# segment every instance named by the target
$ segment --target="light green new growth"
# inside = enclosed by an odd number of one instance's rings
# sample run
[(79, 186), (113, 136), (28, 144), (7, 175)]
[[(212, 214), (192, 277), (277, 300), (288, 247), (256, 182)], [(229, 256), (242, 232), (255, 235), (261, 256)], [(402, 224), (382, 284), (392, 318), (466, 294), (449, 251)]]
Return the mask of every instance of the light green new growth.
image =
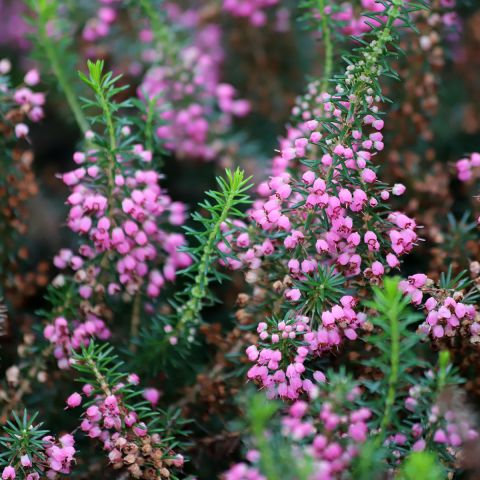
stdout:
[(253, 396), (248, 413), (250, 421), (250, 426), (260, 454), (260, 460), (262, 471), (266, 476), (267, 480), (276, 480), (278, 477), (278, 471), (266, 433), (269, 422), (278, 409), (277, 404), (267, 399), (264, 395), (258, 394)]
[[(200, 207), (205, 208), (210, 214), (210, 218), (204, 218), (198, 213), (193, 215), (194, 220), (200, 221), (206, 229), (198, 235), (201, 243), (196, 250), (201, 256), (195, 266), (196, 272), (193, 284), (190, 289), (190, 298), (180, 312), (180, 316), (177, 326), (177, 331), (181, 331), (186, 323), (198, 321), (204, 298), (207, 296), (207, 289), (209, 282), (209, 275), (214, 268), (213, 264), (218, 256), (217, 244), (221, 239), (221, 226), (231, 216), (243, 216), (236, 207), (242, 204), (249, 203), (245, 193), (250, 187), (249, 182), (250, 178), (245, 179), (243, 170), (237, 168), (234, 173), (226, 169), (226, 180), (217, 176), (217, 181), (220, 191), (210, 191), (206, 194), (215, 201), (213, 205), (207, 200)], [(204, 240), (203, 235), (208, 235)]]
[(450, 364), (450, 354), (448, 350), (442, 350), (439, 354), (439, 367), (437, 383), (437, 394), (441, 393), (445, 386), (447, 382), (448, 368)]
[(399, 324), (400, 318), (409, 300), (398, 290), (398, 280), (386, 277), (384, 283), (384, 290), (375, 290), (375, 306), (382, 317), (388, 323), (389, 329), (390, 353), (390, 372), (388, 382), (387, 394), (385, 400), (383, 415), (380, 424), (381, 435), (379, 439), (384, 437), (388, 427), (391, 423), (393, 407), (395, 403), (399, 372), (400, 358), (400, 328)]
[(426, 451), (422, 452), (413, 452), (405, 461), (400, 473), (396, 478), (398, 480), (443, 480), (447, 478), (445, 470), (434, 453)]
[(115, 82), (121, 77), (119, 76), (112, 78), (112, 73), (103, 74), (104, 62), (99, 60), (95, 62), (88, 60), (87, 65), (89, 73), (89, 77), (79, 71), (79, 75), (83, 82), (87, 84), (92, 89), (96, 96), (98, 104), (102, 111), (105, 124), (108, 133), (109, 147), (107, 156), (108, 160), (107, 169), (108, 187), (109, 193), (108, 198), (112, 198), (114, 187), (115, 170), (116, 162), (115, 151), (117, 147), (116, 138), (116, 134), (113, 119), (112, 105), (110, 101), (114, 94), (121, 90), (114, 88)]

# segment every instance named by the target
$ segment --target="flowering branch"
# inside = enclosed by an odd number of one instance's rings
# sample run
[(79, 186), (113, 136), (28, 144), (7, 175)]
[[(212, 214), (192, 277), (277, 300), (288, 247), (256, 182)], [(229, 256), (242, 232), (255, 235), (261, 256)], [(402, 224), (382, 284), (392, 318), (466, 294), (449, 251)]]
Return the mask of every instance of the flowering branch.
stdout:
[[(99, 438), (108, 454), (108, 458), (114, 469), (126, 468), (133, 478), (151, 479), (177, 478), (171, 470), (183, 466), (183, 457), (173, 452), (174, 441), (161, 425), (164, 412), (152, 410), (146, 401), (137, 399), (142, 394), (136, 387), (140, 379), (134, 374), (129, 375), (121, 371), (122, 363), (113, 352), (113, 347), (106, 345), (98, 346), (92, 341), (89, 346), (75, 354), (73, 367), (82, 375), (79, 380), (84, 384), (82, 390), (87, 400), (80, 429), (93, 439)], [(83, 397), (75, 391), (67, 400), (67, 407), (75, 408), (81, 405)]]

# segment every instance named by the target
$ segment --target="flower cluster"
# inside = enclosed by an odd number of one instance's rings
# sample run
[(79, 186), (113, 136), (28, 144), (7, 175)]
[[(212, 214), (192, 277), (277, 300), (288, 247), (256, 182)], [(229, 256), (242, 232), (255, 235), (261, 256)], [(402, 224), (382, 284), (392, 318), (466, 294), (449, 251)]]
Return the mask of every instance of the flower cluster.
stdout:
[(318, 480), (334, 478), (347, 469), (353, 459), (359, 452), (358, 445), (366, 441), (368, 432), (367, 420), (371, 417), (371, 413), (366, 407), (347, 412), (339, 411), (331, 404), (326, 402), (322, 405), (318, 418), (320, 426), (310, 419), (304, 418), (309, 406), (303, 402), (297, 402), (289, 409), (290, 416), (283, 419), (283, 423), (286, 433), (294, 439), (300, 441), (307, 438), (311, 438), (311, 447), (306, 450), (311, 454), (315, 461), (314, 473), (312, 479)]
[[(41, 478), (55, 478), (59, 474), (69, 474), (71, 470), (75, 455), (74, 440), (73, 436), (68, 433), (59, 438), (58, 443), (52, 436), (47, 436), (43, 438), (45, 459), (35, 457), (31, 458), (28, 454), (22, 455), (20, 458), (21, 468), (18, 468), (24, 476), (25, 480), (38, 480)], [(6, 466), (2, 472), (2, 480), (15, 479), (17, 471), (13, 466)], [(45, 475), (40, 476), (38, 472), (33, 469), (34, 465), (36, 469), (44, 470)]]
[(458, 330), (468, 327), (471, 335), (476, 336), (480, 331), (480, 322), (474, 321), (476, 316), (476, 311), (474, 305), (467, 305), (449, 296), (443, 299), (443, 302), (438, 302), (432, 295), (425, 303), (425, 307), (428, 313), (425, 323), (420, 326), (420, 330), (430, 334), (434, 338), (451, 337), (455, 335)]
[(38, 283), (28, 279), (27, 275), (19, 274), (21, 270), (19, 260), (25, 260), (28, 254), (24, 240), (27, 229), (28, 207), (28, 200), (37, 194), (38, 189), (32, 166), (34, 158), (33, 152), (29, 145), (29, 124), (39, 122), (44, 116), (45, 93), (35, 90), (40, 81), (40, 74), (35, 68), (28, 71), (19, 85), (13, 86), (10, 78), (11, 62), (7, 59), (0, 59), (0, 144), (3, 149), (2, 174), (0, 180), (0, 236), (2, 240), (0, 244), (0, 273), (2, 296), (4, 288), (14, 287), (19, 290), (28, 291), (27, 284)]
[[(24, 77), (24, 83), (9, 92), (8, 85), (3, 78), (1, 82), (2, 93), (5, 94), (9, 93), (19, 110), (16, 115), (21, 115), (33, 122), (37, 122), (44, 118), (44, 114), (43, 107), (45, 103), (45, 93), (32, 90), (32, 88), (40, 83), (40, 77), (39, 73), (35, 68), (27, 72)], [(28, 126), (24, 123), (18, 122), (15, 126), (15, 134), (17, 138), (27, 137), (29, 131)], [(7, 59), (0, 60), (0, 73), (2, 76), (8, 74), (11, 68), (10, 63)], [(10, 119), (14, 119), (13, 114)]]
[(357, 8), (355, 4), (351, 2), (343, 2), (335, 6), (333, 1), (331, 5), (327, 4), (324, 9), (324, 12), (315, 12), (315, 16), (320, 17), (324, 14), (329, 16), (329, 21), (333, 21), (340, 32), (347, 36), (359, 36), (371, 30), (372, 24), (376, 25), (376, 21), (367, 15), (373, 13), (382, 13), (385, 9), (385, 5), (375, 0), (361, 0), (361, 9)]
[[(404, 293), (409, 295), (413, 304), (418, 306), (420, 305), (425, 309), (426, 315), (425, 321), (419, 327), (419, 331), (430, 336), (433, 340), (438, 339), (451, 337), (461, 334), (470, 337), (476, 337), (480, 332), (480, 324), (476, 310), (474, 305), (461, 302), (464, 295), (460, 292), (453, 292), (447, 289), (436, 288), (431, 280), (429, 280), (425, 274), (415, 274), (400, 282), (399, 287)], [(425, 301), (424, 294), (429, 295)]]
[(83, 28), (82, 33), (83, 39), (89, 42), (94, 42), (105, 37), (109, 34), (111, 27), (117, 19), (118, 13), (115, 7), (119, 0), (100, 0), (101, 7), (99, 7), (96, 13), (96, 16), (88, 20)]
[[(304, 392), (311, 394), (315, 391), (313, 382), (305, 377), (307, 369), (304, 364), (309, 358), (319, 356), (323, 353), (339, 346), (344, 339), (353, 340), (357, 338), (356, 330), (360, 327), (365, 318), (362, 313), (357, 314), (352, 308), (355, 303), (354, 297), (344, 296), (339, 303), (343, 306), (336, 305), (330, 310), (324, 311), (321, 316), (321, 324), (317, 326), (311, 326), (309, 317), (298, 315), (290, 320), (286, 319), (279, 322), (271, 322), (270, 329), (265, 322), (260, 322), (257, 328), (261, 342), (259, 348), (255, 345), (248, 346), (246, 353), (250, 361), (256, 362), (254, 366), (250, 368), (247, 375), (249, 379), (258, 381), (266, 390), (269, 398), (279, 397), (290, 399), (296, 399)], [(314, 380), (321, 383), (325, 381), (325, 375), (319, 371), (314, 371), (313, 376)], [(282, 362), (283, 357), (282, 352), (288, 352), (286, 359)]]
[[(402, 457), (406, 448), (411, 448), (412, 451), (437, 450), (446, 461), (451, 461), (452, 456), (456, 456), (462, 446), (477, 441), (479, 434), (475, 425), (472, 421), (469, 408), (465, 404), (465, 399), (460, 390), (456, 389), (454, 385), (459, 379), (452, 370), (451, 366), (445, 365), (436, 373), (431, 370), (426, 371), (423, 379), (419, 379), (418, 383), (408, 388), (408, 394), (403, 400), (405, 415), (405, 428), (387, 438), (385, 442), (395, 460)], [(442, 365), (442, 353), (439, 360)], [(448, 358), (446, 350), (443, 355)]]
[[(326, 2), (324, 13), (329, 16), (330, 21), (334, 21), (337, 29), (343, 34), (347, 36), (360, 36), (365, 33), (370, 31), (373, 27), (378, 25), (378, 19), (373, 19), (369, 14), (376, 13), (381, 13), (385, 11), (385, 5), (381, 2), (377, 0), (361, 0), (359, 7), (353, 2), (343, 2), (337, 5), (332, 1), (330, 5)], [(433, 0), (430, 6), (432, 12), (430, 15), (430, 23), (439, 23), (452, 30), (458, 32), (460, 28), (460, 19), (454, 9), (456, 5), (456, 0)], [(430, 40), (426, 37), (422, 39), (422, 47), (428, 48)], [(317, 12), (315, 16), (320, 17), (321, 12)]]
[(465, 182), (473, 178), (476, 172), (476, 167), (480, 167), (480, 153), (474, 152), (470, 156), (461, 159), (456, 162), (457, 175), (459, 180)]
[[(446, 449), (458, 449), (466, 443), (474, 441), (480, 436), (477, 431), (473, 429), (471, 423), (453, 410), (444, 411), (437, 405), (433, 405), (430, 412), (425, 426), (420, 423), (413, 423), (411, 427), (410, 436), (401, 433), (390, 437), (387, 441), (395, 449), (394, 445), (401, 447), (408, 442), (412, 444), (412, 451), (421, 451), (427, 448), (427, 436), (432, 437), (428, 440), (438, 445), (442, 445)], [(422, 393), (422, 389), (416, 385), (409, 390), (409, 395), (405, 401), (405, 406), (408, 411), (415, 412), (419, 397)], [(398, 457), (401, 455), (399, 451), (394, 449), (393, 454)]]
[(22, 2), (11, 2), (4, 0), (0, 0), (0, 18), (5, 21), (2, 24), (2, 33), (0, 36), (0, 45), (11, 48), (12, 47), (23, 50), (27, 49), (31, 45), (27, 38), (27, 37), (31, 30), (30, 25), (25, 20), (25, 14), (27, 10), (27, 6)]
[(60, 369), (69, 369), (71, 365), (72, 357), (73, 352), (89, 345), (92, 338), (103, 340), (109, 339), (111, 335), (110, 331), (103, 321), (92, 314), (87, 314), (85, 322), (74, 321), (69, 323), (65, 318), (59, 317), (45, 327), (43, 332), (45, 337), (54, 347), (53, 354)]
[(232, 15), (243, 18), (245, 18), (254, 26), (259, 27), (265, 25), (267, 18), (265, 10), (266, 10), (278, 4), (280, 0), (223, 0), (223, 9)]
[[(172, 468), (182, 468), (184, 461), (182, 455), (174, 453), (168, 444), (169, 438), (163, 438), (154, 428), (147, 425), (159, 414), (154, 412), (143, 402), (131, 403), (140, 393), (136, 388), (140, 380), (136, 374), (127, 375), (123, 374), (111, 376), (111, 363), (116, 357), (107, 357), (112, 349), (107, 347), (99, 348), (93, 344), (75, 356), (75, 368), (92, 377), (92, 382), (83, 384), (82, 393), (74, 392), (67, 398), (67, 408), (78, 408), (86, 400), (80, 428), (88, 437), (101, 442), (111, 464), (114, 469), (126, 468), (132, 478), (157, 479), (170, 478)], [(146, 396), (152, 400), (152, 392), (147, 392)]]
[(73, 268), (80, 285), (79, 292), (82, 298), (88, 298), (105, 284), (99, 282), (99, 278), (112, 261), (115, 268), (115, 276), (105, 279), (107, 292), (112, 295), (124, 289), (132, 295), (142, 289), (151, 297), (158, 297), (165, 282), (173, 281), (177, 270), (189, 266), (191, 259), (179, 250), (186, 242), (182, 234), (168, 231), (168, 226), (180, 226), (185, 221), (185, 208), (183, 204), (172, 201), (159, 184), (160, 176), (155, 170), (139, 166), (148, 166), (152, 159), (152, 153), (138, 144), (118, 155), (105, 166), (96, 151), (74, 153), (74, 160), (79, 166), (75, 170), (62, 174), (62, 180), (72, 190), (66, 202), (70, 207), (67, 224), (73, 231), (88, 238), (89, 242), (81, 245), (78, 254), (64, 248), (55, 258), (54, 264), (59, 268)]
[[(139, 96), (147, 100), (157, 99), (159, 123), (156, 133), (166, 148), (170, 150), (179, 158), (190, 158), (211, 161), (217, 158), (225, 148), (222, 137), (229, 129), (234, 117), (244, 117), (249, 111), (249, 103), (245, 100), (237, 98), (233, 85), (221, 82), (220, 72), (224, 56), (220, 41), (221, 31), (217, 25), (209, 24), (201, 25), (199, 13), (193, 10), (182, 12), (175, 5), (170, 5), (168, 10), (170, 20), (175, 21), (180, 29), (194, 29), (194, 34), (189, 38), (189, 42), (177, 52), (166, 58), (160, 66), (154, 64), (147, 72), (139, 89)], [(148, 41), (152, 40), (152, 35), (144, 35)]]
[[(287, 462), (291, 455), (293, 463), (308, 473), (308, 480), (332, 480), (341, 477), (346, 472), (354, 459), (359, 455), (361, 446), (367, 439), (369, 435), (369, 428), (368, 423), (372, 416), (372, 412), (368, 408), (354, 406), (360, 394), (360, 388), (349, 384), (349, 391), (339, 394), (341, 392), (317, 393), (322, 401), (316, 400), (309, 403), (298, 400), (291, 405), (282, 417), (280, 434), (287, 443), (289, 451), (283, 452), (279, 463)], [(247, 459), (252, 463), (252, 468), (243, 462), (232, 467), (225, 475), (225, 480), (260, 480), (265, 478), (262, 474), (264, 470), (256, 468), (261, 463), (262, 451), (250, 450), (247, 455)], [(296, 478), (296, 472), (292, 472), (292, 478)]]
[[(259, 469), (255, 468), (244, 462), (240, 462), (232, 466), (224, 475), (224, 480), (266, 480), (266, 477), (260, 473)], [(253, 459), (258, 458), (258, 451), (251, 451), (247, 453), (247, 458), (249, 457)]]

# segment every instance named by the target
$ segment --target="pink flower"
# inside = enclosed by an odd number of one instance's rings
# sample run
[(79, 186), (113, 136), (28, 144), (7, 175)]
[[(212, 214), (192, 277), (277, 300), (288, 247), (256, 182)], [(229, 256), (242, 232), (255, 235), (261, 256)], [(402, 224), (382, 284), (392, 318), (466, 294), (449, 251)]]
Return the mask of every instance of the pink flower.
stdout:
[(2, 474), (2, 480), (16, 479), (16, 474), (15, 470), (12, 466), (8, 466), (4, 468)]
[(425, 449), (426, 445), (426, 443), (424, 439), (419, 439), (413, 444), (412, 449), (414, 451), (422, 451)]
[(367, 183), (371, 183), (375, 182), (376, 178), (377, 178), (375, 172), (372, 170), (368, 168), (365, 168), (362, 172), (362, 179)]
[(40, 81), (40, 77), (39, 73), (37, 69), (30, 69), (26, 74), (24, 78), (25, 83), (30, 86), (34, 86), (38, 84)]
[(402, 184), (395, 184), (392, 189), (392, 191), (393, 195), (400, 196), (406, 191), (406, 187)]
[(161, 395), (160, 391), (155, 388), (146, 388), (143, 393), (143, 397), (152, 404), (154, 408), (158, 403)]
[(372, 273), (376, 276), (382, 276), (384, 273), (384, 268), (382, 264), (380, 262), (376, 261), (374, 262), (373, 263), (371, 269), (372, 269)]
[(73, 392), (68, 398), (66, 402), (68, 408), (74, 408), (79, 406), (82, 402), (82, 398), (80, 394), (76, 392)]
[(447, 441), (447, 436), (443, 429), (438, 429), (435, 433), (433, 439), (435, 442), (440, 443), (446, 443)]
[(301, 296), (301, 293), (299, 289), (293, 288), (295, 289), (290, 289), (285, 292), (285, 297), (289, 300), (294, 302), (299, 300)]
[(17, 138), (23, 138), (27, 136), (29, 132), (29, 128), (26, 124), (22, 123), (17, 123), (19, 124), (15, 125), (15, 134)]

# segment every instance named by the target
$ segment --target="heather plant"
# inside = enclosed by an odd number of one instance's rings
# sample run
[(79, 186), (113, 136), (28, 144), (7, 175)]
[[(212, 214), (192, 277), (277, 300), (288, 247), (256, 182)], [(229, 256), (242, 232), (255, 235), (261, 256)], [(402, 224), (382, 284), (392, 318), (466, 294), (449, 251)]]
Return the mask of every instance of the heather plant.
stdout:
[[(103, 478), (265, 480), (459, 479), (478, 476), (478, 346), (480, 342), (478, 226), (468, 211), (475, 203), (478, 154), (460, 155), (475, 149), (479, 139), (456, 136), (460, 125), (445, 136), (443, 118), (469, 119), (458, 92), (445, 90), (453, 63), (461, 64), (476, 39), (467, 37), (475, 8), (459, 1), (354, 0), (350, 2), (314, 1), (232, 1), (182, 2), (109, 0), (74, 3), (57, 0), (27, 0), (28, 38), (13, 64), (0, 60), (0, 134), (6, 175), (0, 179), (0, 213), (4, 219), (0, 241), (0, 355), (0, 475), (2, 479)], [(264, 87), (273, 104), (289, 104), (289, 119), (256, 95)], [(281, 85), (294, 76), (304, 77), (303, 95), (290, 96), (293, 85)], [(271, 151), (276, 131), (280, 136), (269, 166), (251, 145)], [(25, 202), (36, 190), (30, 166), (34, 152), (40, 193), (34, 203)], [(52, 276), (44, 266), (28, 273), (31, 264), (43, 265), (45, 257), (53, 258)], [(56, 208), (66, 224), (52, 226), (50, 208)], [(19, 271), (45, 289), (31, 291)], [(35, 260), (18, 266), (27, 245)], [(62, 124), (77, 123), (77, 134)], [(263, 85), (244, 86), (254, 77)], [(426, 186), (427, 178), (438, 179), (436, 186)], [(282, 59), (273, 52), (286, 48)], [(39, 237), (49, 251), (38, 248)]]
[[(249, 270), (246, 274), (247, 283), (260, 284), (265, 294), (259, 294), (259, 315), (264, 315), (257, 327), (261, 349), (253, 344), (247, 351), (250, 360), (256, 363), (249, 372), (249, 377), (268, 389), (269, 395), (295, 399), (313, 386), (311, 379), (305, 376), (305, 362), (358, 337), (365, 320), (364, 313), (357, 309), (358, 297), (355, 292), (379, 283), (387, 271), (399, 267), (401, 256), (411, 251), (417, 241), (416, 222), (401, 212), (389, 212), (388, 201), (391, 195), (402, 195), (406, 189), (401, 183), (389, 188), (378, 181), (373, 159), (384, 147), (381, 131), (384, 125), (377, 104), (382, 98), (377, 75), (391, 71), (382, 55), (388, 56), (387, 43), (392, 40), (394, 22), (400, 18), (407, 23), (409, 12), (402, 9), (402, 4), (393, 2), (385, 12), (388, 21), (372, 32), (373, 39), (358, 55), (351, 58), (345, 74), (338, 77), (334, 95), (317, 92), (317, 98), (322, 100), (326, 119), (319, 123), (308, 109), (302, 113), (298, 133), (303, 135), (282, 146), (281, 155), (273, 160), (274, 177), (260, 186), (259, 193), (267, 199), (255, 202), (250, 215), (256, 225), (239, 232), (234, 244), (239, 250), (239, 264), (230, 262), (230, 267), (239, 268), (243, 263)], [(287, 167), (298, 158), (300, 165), (292, 175)], [(323, 372), (315, 371), (316, 380), (323, 379)]]
[[(224, 54), (220, 45), (221, 31), (215, 24), (202, 24), (201, 12), (194, 9), (184, 12), (176, 5), (149, 0), (142, 0), (141, 7), (150, 22), (150, 29), (139, 32), (147, 44), (146, 53), (150, 55), (146, 59), (151, 65), (147, 71), (139, 88), (139, 97), (155, 107), (155, 134), (176, 157), (197, 159), (207, 161), (220, 159), (226, 166), (229, 148), (224, 138), (231, 126), (234, 117), (244, 117), (249, 111), (248, 101), (238, 98), (234, 87), (230, 84), (221, 82), (219, 77)], [(187, 34), (186, 28), (197, 26), (193, 34)], [(160, 6), (165, 3), (166, 13), (160, 12)], [(167, 22), (176, 22), (176, 30)]]

